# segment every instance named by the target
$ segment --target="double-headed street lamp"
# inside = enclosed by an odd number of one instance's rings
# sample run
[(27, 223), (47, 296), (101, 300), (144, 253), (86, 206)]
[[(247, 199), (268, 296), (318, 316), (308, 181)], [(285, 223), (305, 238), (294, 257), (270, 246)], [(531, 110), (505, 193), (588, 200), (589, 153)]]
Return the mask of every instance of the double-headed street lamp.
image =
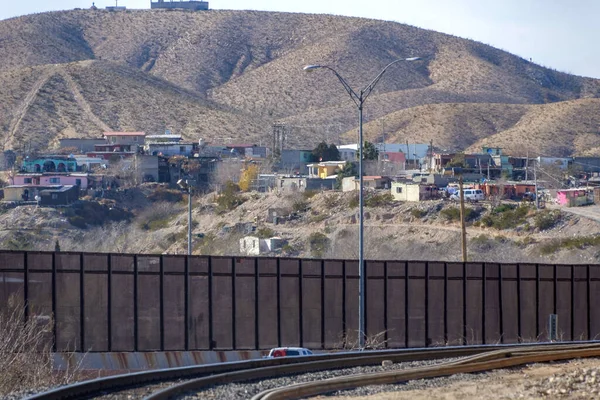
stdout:
[(365, 286), (364, 253), (363, 248), (364, 242), (363, 238), (364, 230), (363, 205), (363, 161), (364, 157), (363, 146), (363, 106), (365, 101), (388, 68), (394, 64), (403, 61), (413, 61), (420, 60), (420, 57), (412, 57), (410, 58), (404, 58), (393, 61), (384, 67), (382, 71), (375, 77), (371, 83), (357, 93), (336, 70), (326, 65), (308, 65), (304, 67), (304, 71), (312, 71), (318, 69), (327, 69), (334, 73), (354, 102), (358, 108), (359, 126), (359, 143), (358, 147), (359, 155), (359, 261), (359, 289), (358, 342), (360, 349), (364, 348), (365, 340), (364, 330), (365, 326), (364, 309), (364, 290)]

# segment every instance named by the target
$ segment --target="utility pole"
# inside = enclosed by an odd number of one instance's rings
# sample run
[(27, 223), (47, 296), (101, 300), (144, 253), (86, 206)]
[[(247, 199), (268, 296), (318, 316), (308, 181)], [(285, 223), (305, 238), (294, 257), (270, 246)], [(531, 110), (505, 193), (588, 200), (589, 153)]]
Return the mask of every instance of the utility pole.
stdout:
[(528, 167), (529, 155), (529, 151), (527, 151), (526, 156), (526, 161), (525, 180), (527, 183), (528, 179)]
[(535, 194), (535, 199), (536, 209), (539, 209), (539, 199), (538, 194), (537, 175), (537, 171), (536, 164), (537, 164), (534, 160), (534, 176)]
[(462, 259), (463, 262), (467, 262), (467, 253), (466, 234), (465, 217), (464, 198), (463, 183), (463, 179), (462, 174), (459, 178), (460, 207), (461, 231), (461, 237)]
[(433, 153), (433, 140), (430, 140), (430, 159), (428, 168), (428, 172), (431, 171), (432, 171), (433, 167), (434, 154)]

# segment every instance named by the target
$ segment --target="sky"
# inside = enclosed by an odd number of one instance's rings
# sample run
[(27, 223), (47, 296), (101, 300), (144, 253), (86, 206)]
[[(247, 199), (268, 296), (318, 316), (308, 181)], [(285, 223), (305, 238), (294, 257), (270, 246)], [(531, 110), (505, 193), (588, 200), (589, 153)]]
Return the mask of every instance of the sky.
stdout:
[[(210, 9), (253, 10), (331, 14), (371, 18), (399, 22), (475, 40), (507, 51), (533, 61), (538, 64), (564, 72), (591, 77), (600, 78), (600, 53), (594, 44), (600, 37), (600, 1), (596, 0), (369, 0), (305, 0), (301, 1), (287, 0), (209, 0)], [(16, 16), (53, 10), (64, 10), (76, 8), (90, 8), (92, 1), (85, 0), (41, 0), (15, 1), (3, 0), (4, 4), (0, 8), (0, 20)], [(118, 0), (118, 5), (136, 9), (149, 8), (150, 0)], [(114, 6), (116, 0), (94, 0), (97, 7)]]

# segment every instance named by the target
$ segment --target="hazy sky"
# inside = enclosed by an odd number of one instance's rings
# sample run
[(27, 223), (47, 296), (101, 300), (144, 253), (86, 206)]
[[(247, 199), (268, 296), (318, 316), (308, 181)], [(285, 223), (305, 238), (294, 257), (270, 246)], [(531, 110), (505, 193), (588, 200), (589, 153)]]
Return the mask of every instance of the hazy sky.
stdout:
[[(596, 0), (360, 0), (345, 1), (337, 0), (245, 0), (209, 0), (210, 9), (243, 9), (313, 13), (323, 13), (381, 19), (400, 22), (476, 40), (511, 52), (543, 65), (574, 74), (600, 78), (600, 54), (594, 44), (600, 37), (600, 1)], [(11, 1), (0, 6), (0, 19), (44, 11), (91, 7), (92, 1), (85, 0), (43, 0)], [(149, 8), (149, 0), (119, 0), (119, 5), (131, 8)], [(115, 0), (97, 0), (95, 6), (102, 7), (115, 4)]]

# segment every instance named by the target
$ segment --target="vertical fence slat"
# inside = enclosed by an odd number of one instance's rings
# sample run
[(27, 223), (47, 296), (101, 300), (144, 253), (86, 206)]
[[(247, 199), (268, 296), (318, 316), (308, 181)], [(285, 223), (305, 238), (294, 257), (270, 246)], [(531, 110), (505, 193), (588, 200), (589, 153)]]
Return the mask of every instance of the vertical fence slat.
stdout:
[(321, 280), (320, 295), (321, 299), (320, 312), (321, 325), (320, 323), (321, 331), (320, 333), (321, 337), (321, 348), (325, 350), (325, 291), (325, 261), (321, 259)]
[(348, 337), (347, 326), (346, 303), (347, 299), (346, 290), (346, 274), (347, 276), (346, 267), (346, 263), (345, 259), (342, 263), (342, 333), (342, 338), (346, 339)]
[(164, 259), (161, 254), (159, 257), (159, 326), (160, 346), (160, 350), (163, 351), (165, 350), (165, 332), (164, 303)]
[(463, 315), (463, 344), (467, 345), (467, 284), (466, 263), (464, 262), (462, 263), (463, 271), (463, 277), (462, 275), (463, 281), (462, 289), (463, 291), (462, 295), (463, 301), (462, 300), (463, 311), (462, 309)]
[(255, 298), (254, 305), (255, 327), (254, 331), (255, 339), (255, 348), (256, 350), (260, 349), (260, 341), (259, 337), (260, 331), (259, 326), (260, 322), (259, 317), (259, 267), (258, 258), (254, 258), (254, 273), (255, 277), (254, 282), (254, 290)]
[(486, 345), (486, 296), (487, 276), (486, 272), (487, 267), (486, 263), (482, 263), (482, 308), (481, 333), (482, 343)]
[(232, 306), (231, 310), (232, 316), (232, 349), (237, 349), (236, 342), (236, 267), (235, 263), (236, 261), (235, 257), (231, 257), (231, 302)]
[(502, 264), (498, 264), (498, 292), (499, 310), (499, 323), (500, 343), (504, 343), (504, 323), (503, 314), (504, 316), (503, 309), (504, 305), (503, 300), (503, 283)]
[(540, 312), (540, 277), (539, 264), (535, 264), (536, 274), (535, 272), (536, 280), (535, 290), (536, 300), (536, 339), (539, 338), (540, 334), (540, 326), (539, 322)]
[(299, 343), (300, 347), (303, 347), (304, 340), (303, 319), (303, 274), (302, 261), (300, 258), (298, 261), (298, 293), (299, 299), (298, 303), (299, 309), (299, 317), (298, 315), (299, 323)]
[(429, 332), (429, 271), (429, 262), (425, 262), (425, 284), (424, 288), (425, 294), (424, 314), (425, 312), (425, 326), (424, 333), (425, 337), (424, 339), (425, 347), (428, 347), (430, 343)]
[(443, 312), (443, 325), (444, 333), (443, 331), (444, 339), (444, 343), (448, 343), (449, 338), (448, 331), (448, 264), (444, 261), (444, 286), (443, 291), (444, 291), (443, 295), (444, 299)]
[(28, 322), (29, 314), (29, 272), (28, 257), (28, 253), (24, 251), (23, 256), (24, 273), (23, 284), (24, 282), (23, 289), (23, 295), (24, 309), (23, 307), (24, 315), (24, 320), (26, 324)]
[(277, 275), (276, 288), (277, 294), (276, 292), (277, 300), (277, 343), (278, 347), (282, 347), (282, 340), (281, 317), (281, 269), (280, 260), (278, 257), (276, 260), (276, 271)]
[(587, 265), (586, 270), (586, 308), (587, 330), (587, 336), (588, 340), (592, 340), (591, 334), (591, 276), (590, 265)]
[(184, 350), (189, 351), (189, 321), (190, 317), (189, 308), (189, 262), (190, 256), (186, 254), (184, 261)]
[(383, 298), (384, 300), (383, 305), (384, 311), (383, 309), (384, 327), (384, 339), (385, 347), (387, 348), (389, 347), (388, 342), (389, 338), (388, 327), (388, 264), (386, 260), (383, 265), (384, 271)]
[(111, 352), (112, 350), (112, 255), (108, 253), (107, 258), (107, 345), (108, 351)]
[(405, 285), (405, 289), (404, 296), (405, 294), (404, 309), (404, 319), (405, 341), (405, 347), (408, 348), (409, 346), (409, 271), (408, 262), (405, 262), (405, 279), (404, 283)]
[(571, 265), (570, 287), (571, 295), (571, 306), (570, 310), (571, 316), (571, 325), (570, 340), (575, 340), (574, 335), (575, 337), (575, 296), (574, 291), (575, 287), (574, 282), (574, 267), (575, 266)]
[(213, 273), (212, 256), (209, 256), (207, 261), (208, 263), (207, 267), (208, 271), (208, 321), (209, 325), (208, 328), (208, 332), (209, 350), (213, 350), (215, 346), (214, 345), (214, 332), (213, 303)]
[(516, 292), (517, 298), (517, 328), (518, 342), (520, 343), (522, 340), (522, 311), (521, 288), (521, 265), (517, 263), (517, 294)]
[(52, 349), (53, 347), (53, 352), (57, 352), (57, 342), (58, 336), (57, 327), (58, 323), (57, 312), (57, 273), (56, 256), (56, 252), (53, 252), (51, 256), (51, 266), (52, 270), (51, 283), (51, 301), (53, 324), (52, 330), (53, 342)]
[(138, 260), (138, 256), (134, 254), (133, 267), (134, 274), (133, 281), (133, 313), (134, 347), (134, 351), (139, 351), (139, 318), (138, 299), (139, 271)]
[(85, 345), (85, 289), (84, 291), (85, 283), (85, 276), (84, 255), (85, 254), (81, 253), (79, 258), (80, 268), (80, 291), (79, 295), (80, 305), (80, 341), (81, 351), (83, 352), (87, 351)]

